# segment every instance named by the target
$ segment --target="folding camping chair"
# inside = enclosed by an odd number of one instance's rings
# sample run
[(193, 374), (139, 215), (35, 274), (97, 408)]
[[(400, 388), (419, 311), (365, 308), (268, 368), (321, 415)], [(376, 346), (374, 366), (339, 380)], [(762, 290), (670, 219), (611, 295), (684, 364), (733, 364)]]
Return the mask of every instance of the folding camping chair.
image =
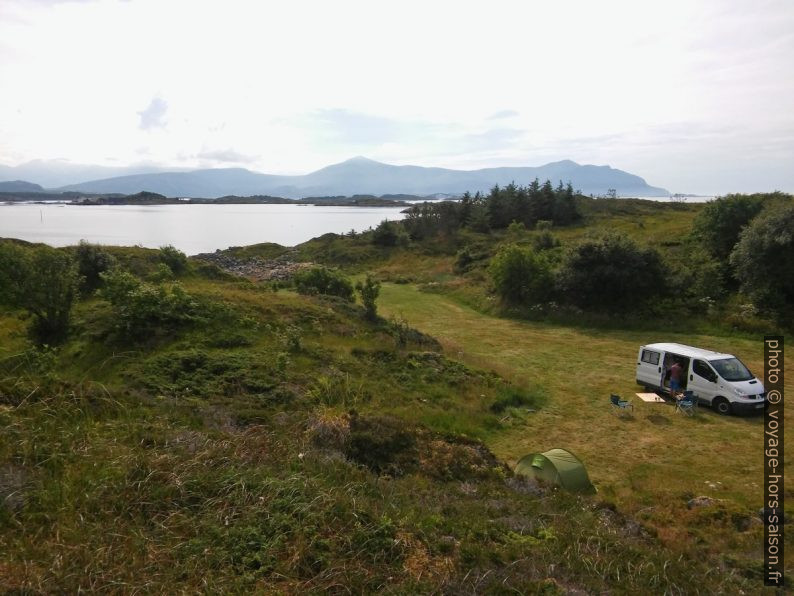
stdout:
[(695, 414), (695, 409), (698, 403), (698, 399), (691, 390), (686, 390), (683, 397), (676, 402), (676, 411), (691, 416)]
[(617, 414), (624, 412), (633, 415), (633, 406), (630, 401), (622, 400), (619, 396), (615, 394), (611, 394), (610, 399), (613, 411)]

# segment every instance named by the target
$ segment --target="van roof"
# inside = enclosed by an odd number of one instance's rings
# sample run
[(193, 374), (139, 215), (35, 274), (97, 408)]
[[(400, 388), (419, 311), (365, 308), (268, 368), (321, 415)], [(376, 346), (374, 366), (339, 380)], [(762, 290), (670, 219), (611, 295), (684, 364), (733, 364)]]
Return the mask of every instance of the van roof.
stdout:
[(648, 344), (642, 347), (667, 352), (671, 352), (682, 356), (707, 359), (713, 360), (714, 359), (730, 358), (735, 357), (730, 354), (717, 352), (676, 343), (657, 343), (653, 344)]

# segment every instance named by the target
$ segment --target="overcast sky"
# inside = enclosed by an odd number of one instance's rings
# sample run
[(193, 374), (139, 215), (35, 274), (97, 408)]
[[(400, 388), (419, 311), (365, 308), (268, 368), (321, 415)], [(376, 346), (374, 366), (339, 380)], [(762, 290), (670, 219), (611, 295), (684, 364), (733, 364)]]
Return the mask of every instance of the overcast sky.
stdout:
[(791, 0), (631, 1), (482, 2), (404, 1), (234, 2), (0, 0), (0, 163), (15, 165), (36, 158), (106, 165), (152, 164), (183, 167), (244, 167), (269, 173), (301, 174), (359, 154), (390, 163), (470, 169), (506, 165), (537, 165), (561, 159), (616, 167), (644, 177), (650, 184), (677, 192), (716, 193), (771, 190), (794, 191), (794, 4)]

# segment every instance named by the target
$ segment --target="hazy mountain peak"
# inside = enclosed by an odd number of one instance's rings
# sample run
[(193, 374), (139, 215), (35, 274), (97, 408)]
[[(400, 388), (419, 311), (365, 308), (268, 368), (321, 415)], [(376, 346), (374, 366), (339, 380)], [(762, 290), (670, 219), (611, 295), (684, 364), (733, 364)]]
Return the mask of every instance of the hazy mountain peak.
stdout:
[(360, 156), (355, 156), (344, 161), (338, 165), (345, 164), (373, 164), (386, 165), (371, 159), (364, 156), (358, 155)]
[(545, 165), (550, 166), (555, 166), (576, 167), (581, 167), (580, 164), (569, 159), (565, 159), (560, 161), (552, 162)]

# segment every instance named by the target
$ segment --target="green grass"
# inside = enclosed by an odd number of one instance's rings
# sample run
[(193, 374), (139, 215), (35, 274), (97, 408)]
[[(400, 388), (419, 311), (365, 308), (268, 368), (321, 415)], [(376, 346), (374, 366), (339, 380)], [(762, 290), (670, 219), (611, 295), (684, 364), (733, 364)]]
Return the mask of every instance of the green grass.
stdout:
[[(56, 351), (31, 351), (20, 314), (0, 311), (0, 585), (7, 592), (228, 592), (545, 593), (731, 593), (760, 591), (761, 420), (702, 413), (691, 419), (675, 414), (670, 406), (636, 402), (634, 418), (616, 418), (607, 402), (610, 392), (632, 397), (637, 347), (651, 341), (678, 341), (736, 353), (760, 375), (761, 341), (715, 323), (692, 330), (653, 320), (626, 329), (626, 321), (535, 322), (500, 318), (501, 308), (489, 299), (483, 266), (506, 234), (465, 234), (391, 250), (373, 247), (367, 238), (322, 237), (297, 248), (297, 258), (346, 267), (352, 274), (373, 271), (386, 280), (378, 304), (381, 321), (367, 322), (361, 307), (337, 300), (276, 291), (193, 264), (179, 283), (206, 306), (203, 323), (185, 323), (132, 338), (119, 333), (112, 307), (96, 297), (77, 304), (73, 336)], [(618, 227), (636, 238), (664, 242), (685, 235), (698, 206), (599, 201), (590, 203), (583, 225), (554, 231), (566, 244), (598, 227)], [(594, 497), (573, 496), (513, 478), (509, 466), (525, 453), (565, 446), (582, 457), (600, 493)], [(118, 261), (145, 279), (157, 271), (156, 250), (112, 249)], [(454, 271), (455, 252), (472, 244), (483, 257), (463, 276)], [(234, 249), (236, 257), (276, 258), (286, 250), (272, 244)], [(710, 507), (688, 509), (686, 501), (701, 494), (720, 499)], [(664, 250), (679, 257), (687, 248), (674, 239)], [(531, 243), (531, 230), (516, 240)]]
[[(687, 501), (694, 496), (706, 495), (722, 499), (749, 514), (762, 507), (762, 417), (721, 417), (704, 408), (692, 419), (675, 413), (671, 405), (644, 403), (632, 394), (642, 389), (634, 381), (637, 350), (641, 344), (657, 341), (680, 342), (736, 354), (757, 374), (762, 374), (762, 340), (669, 332), (664, 329), (647, 332), (576, 328), (496, 318), (485, 315), (441, 295), (419, 291), (413, 286), (385, 284), (382, 291), (381, 311), (404, 317), (409, 323), (439, 338), (446, 351), (467, 364), (494, 371), (518, 384), (543, 386), (549, 401), (520, 426), (502, 429), (485, 440), (498, 456), (511, 463), (528, 453), (556, 447), (568, 447), (585, 461), (592, 479), (602, 494), (627, 511), (644, 516), (671, 545), (690, 539), (685, 525), (671, 520), (689, 520)], [(634, 418), (615, 417), (607, 401), (612, 392), (634, 400)], [(705, 540), (718, 550), (723, 540), (736, 541), (735, 536), (716, 533)], [(756, 536), (743, 542), (749, 549)], [(788, 392), (794, 390), (791, 380), (785, 385)]]

